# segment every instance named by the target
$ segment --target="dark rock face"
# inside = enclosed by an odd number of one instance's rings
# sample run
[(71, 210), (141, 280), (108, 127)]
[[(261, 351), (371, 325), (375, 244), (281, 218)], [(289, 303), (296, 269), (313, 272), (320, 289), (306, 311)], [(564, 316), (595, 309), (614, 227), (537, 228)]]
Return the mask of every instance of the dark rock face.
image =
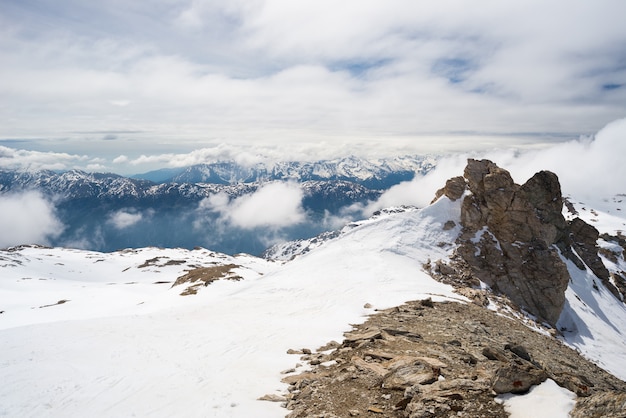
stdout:
[(548, 171), (542, 171), (536, 174), (522, 186), (515, 184), (508, 171), (500, 168), (490, 161), (470, 159), (464, 173), (471, 195), (465, 197), (462, 204), (461, 221), (464, 229), (459, 241), (458, 255), (469, 265), (474, 275), (497, 291), (506, 295), (515, 303), (540, 319), (554, 326), (558, 319), (564, 303), (569, 276), (565, 265), (560, 258), (555, 244), (567, 236), (567, 223), (562, 215), (562, 200), (560, 186), (556, 175)]
[(449, 198), (450, 200), (455, 201), (460, 198), (461, 198), (466, 189), (466, 183), (464, 177), (458, 176), (447, 180), (445, 187), (437, 191), (433, 202), (443, 195)]
[(600, 234), (596, 228), (588, 224), (579, 218), (575, 218), (570, 222), (571, 242), (572, 246), (578, 255), (582, 260), (614, 295), (620, 299), (620, 293), (616, 287), (610, 282), (610, 273), (602, 261), (598, 253), (599, 249), (597, 242)]

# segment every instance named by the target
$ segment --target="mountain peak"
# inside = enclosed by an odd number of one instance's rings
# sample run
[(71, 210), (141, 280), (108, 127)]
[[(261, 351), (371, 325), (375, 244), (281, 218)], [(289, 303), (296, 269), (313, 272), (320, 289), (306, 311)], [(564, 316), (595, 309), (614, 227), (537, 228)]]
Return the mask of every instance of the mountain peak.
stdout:
[(438, 267), (437, 274), (447, 276), (447, 280), (464, 282), (471, 285), (478, 280), (488, 285), (495, 291), (505, 295), (514, 303), (531, 314), (553, 326), (559, 320), (565, 301), (565, 293), (570, 277), (563, 255), (574, 262), (582, 269), (591, 268), (613, 294), (618, 295), (617, 289), (610, 283), (609, 273), (600, 260), (596, 243), (598, 231), (578, 218), (567, 223), (563, 215), (563, 199), (557, 175), (549, 171), (540, 171), (522, 185), (516, 184), (508, 171), (487, 160), (477, 160), (469, 159), (463, 176), (450, 179), (437, 195), (444, 195), (453, 200), (463, 198), (460, 221), (463, 228), (457, 240), (458, 247), (452, 263), (453, 269)]

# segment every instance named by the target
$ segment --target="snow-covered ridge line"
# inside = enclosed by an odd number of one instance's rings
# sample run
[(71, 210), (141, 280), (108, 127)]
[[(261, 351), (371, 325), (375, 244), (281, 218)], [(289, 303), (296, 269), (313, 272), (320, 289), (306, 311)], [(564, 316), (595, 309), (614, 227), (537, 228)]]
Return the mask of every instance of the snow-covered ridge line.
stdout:
[[(0, 355), (4, 384), (0, 389), (0, 412), (6, 415), (49, 415), (78, 416), (89, 410), (101, 416), (139, 415), (172, 416), (184, 411), (187, 416), (276, 417), (285, 415), (278, 404), (256, 401), (259, 396), (286, 388), (280, 381), (280, 371), (293, 367), (297, 360), (285, 353), (291, 347), (317, 347), (333, 339), (340, 339), (348, 324), (361, 322), (366, 314), (413, 299), (460, 300), (451, 287), (437, 282), (420, 269), (425, 259), (443, 257), (449, 252), (434, 243), (451, 239), (455, 231), (443, 231), (440, 215), (448, 218), (450, 201), (441, 201), (431, 208), (382, 216), (356, 226), (337, 239), (284, 265), (244, 255), (232, 258), (204, 251), (146, 249), (106, 254), (63, 249), (29, 248), (2, 254), (12, 264), (2, 269), (12, 275), (0, 279), (0, 301), (11, 301), (0, 318), (4, 325), (0, 333)], [(237, 273), (250, 275), (239, 281), (218, 280), (200, 289), (196, 295), (180, 296), (178, 289), (155, 282), (171, 280), (189, 267), (213, 262), (243, 265)], [(186, 265), (167, 262), (188, 259)]]
[(345, 180), (361, 184), (373, 188), (388, 188), (391, 184), (410, 179), (416, 173), (423, 174), (431, 170), (436, 165), (436, 157), (428, 156), (404, 156), (386, 159), (366, 159), (353, 156), (348, 157), (310, 162), (293, 161), (261, 162), (251, 165), (241, 165), (231, 161), (226, 161), (196, 165), (177, 170), (173, 169), (161, 170), (133, 176), (135, 178), (147, 179), (159, 182), (206, 182), (224, 184), (231, 184), (239, 182), (252, 182), (278, 180), (288, 180), (300, 182), (310, 180)]

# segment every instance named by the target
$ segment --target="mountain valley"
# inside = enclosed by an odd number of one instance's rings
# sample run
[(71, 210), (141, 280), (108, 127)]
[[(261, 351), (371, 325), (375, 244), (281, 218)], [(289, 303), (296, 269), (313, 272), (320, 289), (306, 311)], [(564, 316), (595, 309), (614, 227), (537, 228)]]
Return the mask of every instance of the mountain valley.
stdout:
[(0, 415), (79, 416), (89, 412), (102, 416), (172, 416), (275, 417), (280, 416), (499, 417), (517, 413), (516, 402), (529, 401), (533, 416), (622, 416), (626, 394), (625, 305), (622, 298), (625, 278), (623, 201), (617, 196), (598, 204), (561, 196), (557, 176), (544, 171), (521, 186), (514, 183), (507, 171), (486, 160), (470, 160), (462, 176), (451, 179), (427, 208), (393, 207), (316, 237), (279, 244), (266, 251), (263, 258), (244, 254), (230, 255), (202, 248), (138, 248), (107, 252), (27, 245), (0, 250), (0, 365), (6, 382), (0, 391)]

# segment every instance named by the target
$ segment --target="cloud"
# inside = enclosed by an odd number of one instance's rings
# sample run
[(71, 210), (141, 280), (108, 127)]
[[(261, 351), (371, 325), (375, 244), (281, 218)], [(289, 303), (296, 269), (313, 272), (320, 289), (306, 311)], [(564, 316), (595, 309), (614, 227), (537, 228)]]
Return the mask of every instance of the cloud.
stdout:
[(305, 220), (306, 216), (302, 206), (303, 192), (297, 184), (278, 182), (272, 182), (261, 187), (254, 193), (231, 200), (224, 194), (216, 194), (200, 202), (200, 210), (210, 210), (220, 213), (221, 218), (234, 226), (244, 229), (262, 228), (279, 229), (299, 224)]
[(128, 162), (129, 160), (129, 158), (125, 155), (119, 155), (119, 156), (113, 159), (112, 162), (114, 164), (124, 164)]
[[(28, 170), (64, 170), (74, 167), (78, 165), (82, 166), (91, 159), (85, 155), (81, 155), (53, 152), (46, 152), (23, 150), (18, 150), (0, 145), (0, 168), (5, 169)], [(102, 160), (93, 161), (99, 164)]]
[(50, 239), (57, 237), (62, 233), (64, 226), (56, 216), (54, 205), (37, 192), (28, 192), (20, 194), (9, 194), (0, 196), (0, 230), (0, 248), (23, 244), (38, 244), (47, 245)]
[(143, 215), (140, 213), (123, 209), (115, 212), (110, 215), (107, 221), (110, 224), (115, 228), (119, 230), (135, 225), (143, 219)]
[[(0, 107), (0, 137), (43, 137), (68, 138), (67, 147), (93, 146), (103, 150), (111, 145), (82, 131), (138, 131), (130, 142), (119, 136), (117, 152), (132, 155), (121, 147), (168, 147), (161, 155), (174, 154), (213, 143), (272, 144), (285, 151), (294, 143), (312, 142), (343, 143), (354, 149), (383, 147), (418, 151), (481, 145), (489, 134), (511, 142), (521, 134), (554, 133), (574, 137), (596, 131), (608, 121), (623, 116), (626, 110), (625, 59), (626, 28), (620, 18), (626, 14), (626, 4), (620, 0), (601, 0), (591, 3), (557, 0), (546, 4), (537, 0), (507, 2), (444, 0), (436, 2), (348, 0), (338, 4), (329, 0), (291, 2), (283, 0), (245, 0), (144, 2), (131, 8), (120, 8), (111, 2), (57, 1), (54, 15), (36, 1), (25, 4), (11, 2), (0, 6), (0, 89), (8, 106)], [(545, 136), (530, 135), (535, 142), (550, 142)], [(451, 134), (471, 131), (474, 137)]]
[(523, 150), (497, 150), (479, 153), (478, 152), (457, 154), (441, 159), (434, 170), (423, 176), (419, 175), (412, 181), (402, 183), (391, 188), (382, 195), (380, 199), (368, 205), (365, 212), (370, 214), (374, 211), (386, 207), (406, 204), (421, 207), (428, 205), (437, 190), (445, 185), (446, 180), (452, 177), (462, 175), (467, 158), (490, 159), (503, 168), (507, 169), (518, 184), (524, 183), (538, 171), (548, 170), (558, 174), (563, 194), (572, 196), (579, 199), (591, 199), (598, 202), (619, 194), (626, 194), (626, 166), (623, 162), (623, 157), (626, 153), (626, 119), (620, 119), (608, 124), (592, 137), (585, 137), (541, 149)]

